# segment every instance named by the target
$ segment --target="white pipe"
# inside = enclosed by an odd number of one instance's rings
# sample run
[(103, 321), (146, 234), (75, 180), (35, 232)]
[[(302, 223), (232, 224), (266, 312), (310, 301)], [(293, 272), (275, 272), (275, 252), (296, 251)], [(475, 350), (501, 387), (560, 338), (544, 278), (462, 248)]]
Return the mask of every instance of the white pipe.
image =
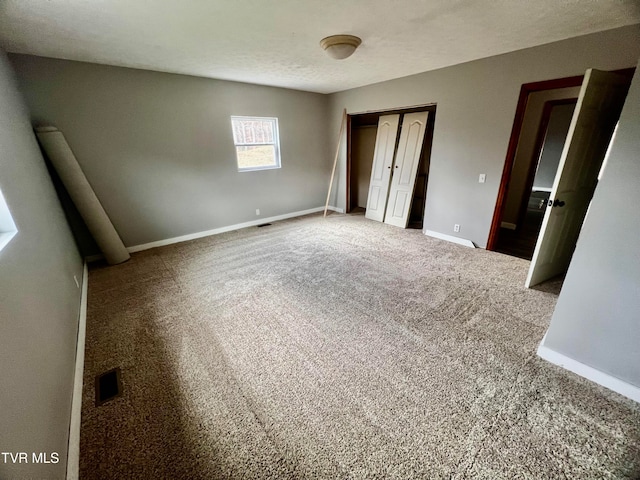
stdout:
[(103, 253), (107, 262), (112, 265), (124, 262), (130, 258), (129, 254), (92, 188), (81, 169), (63, 134), (55, 126), (36, 127), (36, 134), (43, 148), (97, 244)]

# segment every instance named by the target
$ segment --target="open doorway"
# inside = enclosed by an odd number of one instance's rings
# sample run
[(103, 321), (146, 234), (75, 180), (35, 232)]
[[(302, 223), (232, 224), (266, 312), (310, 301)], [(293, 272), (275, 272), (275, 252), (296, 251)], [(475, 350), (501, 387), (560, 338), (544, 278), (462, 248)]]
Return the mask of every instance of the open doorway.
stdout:
[(629, 89), (631, 78), (616, 73), (589, 69), (586, 73), (555, 177), (550, 197), (529, 269), (525, 286), (530, 287), (566, 273), (568, 268), (604, 164), (606, 155)]
[[(429, 112), (413, 191), (407, 228), (421, 229), (423, 225), (431, 150), (435, 120), (436, 105), (425, 105), (408, 108), (351, 114), (347, 118), (347, 213), (364, 213), (367, 206), (369, 188), (379, 121), (381, 116), (399, 115), (401, 122), (404, 115), (421, 112)], [(396, 146), (399, 139), (399, 135), (396, 139)]]
[[(504, 229), (515, 229), (513, 225), (509, 225), (508, 219), (503, 221), (507, 197), (512, 180), (516, 179), (524, 185), (526, 174), (517, 174), (512, 178), (517, 153), (521, 135), (525, 126), (525, 117), (530, 95), (535, 93), (561, 89), (580, 88), (583, 81), (584, 75), (524, 84), (521, 87), (505, 161), (493, 217), (486, 248), (495, 251), (498, 243), (499, 234), (504, 222)], [(534, 129), (540, 124), (534, 120)], [(567, 98), (572, 97), (568, 94)]]
[[(531, 122), (525, 124), (510, 181), (510, 187), (508, 192), (495, 250), (499, 252), (529, 260), (532, 258), (563, 149), (577, 100), (578, 87), (560, 89), (538, 92), (531, 97), (525, 118)], [(533, 127), (533, 120), (537, 123), (534, 143), (530, 151), (522, 152), (527, 146), (526, 141), (529, 137), (533, 138), (533, 131), (528, 132), (527, 128)], [(547, 98), (574, 94), (575, 98), (563, 98), (555, 100), (546, 100)], [(543, 107), (538, 121), (537, 116), (541, 102)]]
[(540, 124), (532, 164), (526, 176), (518, 180), (524, 184), (523, 198), (517, 204), (515, 220), (522, 224), (526, 223), (527, 210), (535, 210), (536, 204), (544, 214), (537, 217), (537, 223), (542, 218), (525, 286), (530, 287), (566, 273), (603, 164), (604, 158), (628, 89), (633, 69), (614, 72), (605, 72), (589, 69), (582, 79), (578, 77), (523, 85), (519, 102), (496, 206), (487, 249), (497, 251), (505, 214), (518, 152), (523, 149), (521, 141), (526, 136), (524, 128), (528, 107), (535, 93), (555, 87), (565, 87), (579, 79), (582, 83), (577, 101), (563, 145), (559, 163), (547, 198), (547, 187), (534, 188), (544, 175), (540, 163), (546, 144), (553, 113), (556, 109), (555, 122), (562, 123), (561, 116), (568, 115), (560, 106), (572, 104), (571, 99), (558, 103), (545, 101), (543, 111), (548, 115), (548, 122)]

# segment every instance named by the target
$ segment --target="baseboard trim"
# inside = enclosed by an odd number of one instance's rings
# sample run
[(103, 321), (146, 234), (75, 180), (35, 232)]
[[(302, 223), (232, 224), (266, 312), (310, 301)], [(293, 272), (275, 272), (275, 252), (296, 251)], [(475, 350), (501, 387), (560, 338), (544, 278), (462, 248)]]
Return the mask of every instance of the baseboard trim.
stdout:
[(501, 228), (503, 228), (511, 230), (516, 230), (517, 226), (516, 224), (508, 222), (501, 222)]
[(66, 479), (69, 480), (79, 480), (80, 440), (82, 399), (84, 364), (85, 341), (86, 335), (87, 305), (88, 285), (88, 267), (86, 261), (83, 268), (82, 289), (79, 315), (74, 380), (68, 445)]
[(543, 345), (544, 337), (542, 342), (539, 346), (537, 352), (538, 356), (549, 362), (559, 366), (576, 374), (635, 401), (640, 403), (640, 388), (573, 359), (562, 354)]
[[(316, 213), (324, 211), (324, 207), (318, 207), (307, 210), (298, 211), (280, 215), (258, 219), (251, 221), (222, 227), (215, 229), (199, 232), (138, 245), (126, 248), (131, 253), (133, 253), (154, 248), (173, 244), (210, 236), (259, 225), (263, 224)], [(343, 213), (343, 209), (331, 206), (327, 208), (338, 213)]]
[(470, 240), (457, 237), (430, 230), (425, 230), (424, 233), (425, 235), (444, 240), (465, 246), (472, 248), (476, 248), (476, 245)]

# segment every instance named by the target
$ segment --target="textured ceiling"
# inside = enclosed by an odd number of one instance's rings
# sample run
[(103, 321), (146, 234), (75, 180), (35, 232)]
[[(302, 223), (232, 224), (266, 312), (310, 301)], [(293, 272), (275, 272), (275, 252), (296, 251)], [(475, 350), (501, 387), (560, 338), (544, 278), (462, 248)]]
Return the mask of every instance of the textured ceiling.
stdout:
[[(640, 23), (640, 1), (634, 0), (216, 0), (0, 0), (0, 44), (6, 51), (270, 85), (327, 93), (338, 91), (594, 32)], [(355, 34), (364, 42), (351, 58), (339, 61), (330, 59), (318, 45), (324, 36), (341, 33)]]

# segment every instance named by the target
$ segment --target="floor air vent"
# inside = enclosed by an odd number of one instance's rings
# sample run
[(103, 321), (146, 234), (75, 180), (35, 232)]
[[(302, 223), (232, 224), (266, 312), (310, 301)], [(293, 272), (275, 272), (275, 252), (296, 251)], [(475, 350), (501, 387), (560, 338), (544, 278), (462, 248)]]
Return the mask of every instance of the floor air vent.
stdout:
[(118, 397), (122, 394), (121, 375), (120, 368), (116, 368), (96, 376), (95, 384), (96, 406), (100, 406), (106, 402)]
[(256, 226), (259, 228), (264, 227), (272, 225), (271, 223), (266, 223), (262, 224)]

